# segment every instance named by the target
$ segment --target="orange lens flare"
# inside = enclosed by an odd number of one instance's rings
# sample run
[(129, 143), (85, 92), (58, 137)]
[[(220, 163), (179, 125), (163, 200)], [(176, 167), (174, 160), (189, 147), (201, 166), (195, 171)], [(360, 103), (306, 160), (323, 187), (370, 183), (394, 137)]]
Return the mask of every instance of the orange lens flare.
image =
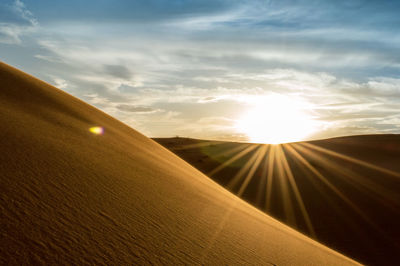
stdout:
[(89, 131), (94, 134), (96, 135), (100, 135), (104, 134), (104, 128), (102, 127), (97, 126), (89, 128)]

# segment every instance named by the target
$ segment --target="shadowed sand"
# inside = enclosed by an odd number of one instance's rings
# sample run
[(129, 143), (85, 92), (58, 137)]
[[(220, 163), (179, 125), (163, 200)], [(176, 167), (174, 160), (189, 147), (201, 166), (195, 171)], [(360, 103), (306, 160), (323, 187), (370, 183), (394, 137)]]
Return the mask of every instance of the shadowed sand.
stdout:
[(399, 265), (400, 239), (400, 135), (367, 135), (336, 138), (324, 140), (277, 145), (265, 145), (242, 143), (210, 141), (182, 138), (155, 139), (160, 143), (231, 191), (265, 212), (326, 245), (368, 265)]
[(355, 264), (355, 262), (300, 234), (252, 207), (218, 185), (188, 164), (161, 146), (120, 122), (77, 99), (45, 83), (0, 62), (0, 218), (0, 264), (117, 264), (121, 265), (142, 264), (195, 264), (314, 265), (338, 265)]

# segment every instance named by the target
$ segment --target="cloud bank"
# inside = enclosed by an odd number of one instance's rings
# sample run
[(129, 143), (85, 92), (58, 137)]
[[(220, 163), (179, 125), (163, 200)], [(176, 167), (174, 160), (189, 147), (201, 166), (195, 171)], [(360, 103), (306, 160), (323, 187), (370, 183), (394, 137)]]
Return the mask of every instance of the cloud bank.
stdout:
[(323, 124), (318, 132), (308, 138), (320, 138), (354, 134), (385, 133), (399, 133), (400, 75), (400, 21), (399, 17), (400, 5), (398, 1), (295, 1), (218, 1), (185, 1), (95, 1), (71, 1), (67, 4), (61, 1), (16, 1), (4, 2), (0, 7), (0, 46), (5, 62), (15, 65), (106, 111), (150, 136), (173, 136), (177, 135), (204, 138), (242, 140), (244, 136), (234, 129), (235, 120), (252, 105), (252, 97), (261, 97), (274, 93), (300, 98), (309, 103), (311, 115)]

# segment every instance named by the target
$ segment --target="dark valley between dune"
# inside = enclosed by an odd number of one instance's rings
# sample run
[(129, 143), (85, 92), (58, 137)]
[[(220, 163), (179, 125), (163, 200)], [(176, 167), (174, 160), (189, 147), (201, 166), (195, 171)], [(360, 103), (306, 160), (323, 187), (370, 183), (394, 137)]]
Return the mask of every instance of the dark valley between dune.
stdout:
[(363, 135), (278, 145), (266, 145), (202, 140), (183, 138), (168, 138), (155, 140), (222, 185), (259, 209), (328, 246), (367, 265), (397, 265), (400, 251), (400, 163), (400, 135)]

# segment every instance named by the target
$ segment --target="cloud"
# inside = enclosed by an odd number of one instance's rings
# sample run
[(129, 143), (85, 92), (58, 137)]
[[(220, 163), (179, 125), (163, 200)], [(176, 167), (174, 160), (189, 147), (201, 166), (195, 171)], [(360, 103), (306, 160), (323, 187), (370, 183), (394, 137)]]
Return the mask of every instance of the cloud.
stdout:
[[(1, 6), (8, 12), (0, 11), (0, 38), (3, 42), (18, 43), (24, 34), (31, 33), (25, 47), (3, 45), (4, 53), (27, 71), (46, 80), (152, 136), (179, 135), (211, 137), (238, 136), (225, 122), (231, 120), (251, 106), (251, 99), (274, 93), (305, 99), (310, 105), (313, 118), (327, 122), (321, 130), (325, 137), (348, 133), (397, 130), (396, 121), (393, 117), (399, 104), (400, 39), (397, 33), (400, 23), (398, 18), (399, 4), (394, 1), (383, 4), (372, 1), (337, 1), (333, 4), (326, 1), (227, 0), (181, 1), (154, 0), (124, 1), (97, 1), (95, 5), (86, 1), (72, 0), (67, 4), (51, 0), (36, 1), (24, 0)], [(40, 19), (40, 28), (35, 17)], [(378, 123), (380, 118), (386, 124)]]
[(114, 77), (127, 80), (131, 79), (133, 75), (127, 67), (120, 65), (104, 65), (104, 71), (111, 76)]
[(15, 0), (14, 4), (12, 7), (16, 14), (20, 15), (25, 21), (29, 22), (30, 25), (34, 26), (38, 25), (38, 21), (37, 20), (32, 13), (28, 10), (23, 2), (19, 0)]
[(234, 126), (235, 120), (229, 118), (223, 117), (213, 116), (211, 117), (204, 117), (198, 120), (197, 123), (204, 125), (215, 126), (224, 127), (228, 127), (232, 128)]
[[(317, 136), (328, 137), (345, 134), (346, 130), (351, 134), (362, 134), (390, 130), (388, 125), (384, 128), (371, 118), (384, 118), (389, 115), (393, 114), (393, 110), (387, 111), (385, 106), (389, 101), (387, 97), (395, 93), (398, 80), (393, 78), (371, 77), (365, 82), (342, 78), (326, 72), (313, 72), (288, 68), (245, 68), (228, 67), (215, 71), (215, 65), (210, 66), (199, 57), (195, 57), (197, 61), (196, 65), (172, 54), (166, 54), (162, 49), (160, 53), (169, 57), (168, 65), (158, 64), (156, 68), (144, 64), (137, 70), (143, 77), (141, 84), (124, 84), (121, 79), (130, 77), (130, 70), (115, 63), (107, 68), (103, 67), (100, 71), (114, 73), (108, 78), (99, 76), (97, 71), (80, 70), (76, 81), (83, 88), (91, 88), (90, 84), (97, 84), (93, 92), (100, 92), (109, 103), (97, 101), (96, 106), (113, 109), (132, 114), (155, 114), (157, 109), (177, 113), (173, 120), (169, 118), (165, 121), (159, 118), (151, 120), (139, 120), (135, 116), (134, 126), (140, 121), (141, 128), (153, 136), (165, 135), (160, 127), (180, 135), (215, 138), (227, 134), (232, 136), (237, 134), (232, 127), (220, 125), (206, 119), (211, 115), (207, 110), (213, 110), (214, 115), (226, 115), (228, 119), (234, 119), (237, 112), (245, 110), (246, 98), (257, 97), (271, 92), (303, 97), (314, 105), (313, 116), (317, 119), (329, 121)], [(84, 52), (81, 56), (65, 57), (72, 48), (65, 49), (61, 46), (56, 45), (52, 50), (65, 61), (68, 59), (78, 65), (100, 64), (109, 60), (93, 55), (86, 59)], [(124, 59), (124, 64), (134, 65), (136, 55), (132, 56), (129, 50), (118, 49), (119, 53), (111, 49), (115, 61)], [(111, 103), (120, 102), (123, 98), (136, 102), (136, 105), (122, 104), (116, 106)], [(152, 51), (146, 49), (140, 54), (143, 59), (152, 57)], [(134, 121), (118, 113), (110, 112), (124, 121)], [(376, 97), (383, 97), (377, 106)], [(198, 106), (196, 104), (214, 104), (211, 106)], [(170, 67), (172, 62), (180, 67)], [(231, 106), (236, 106), (236, 111), (232, 112)], [(105, 54), (106, 50), (100, 51), (100, 55)], [(179, 122), (186, 125), (179, 127)], [(397, 127), (392, 123), (392, 129)], [(102, 90), (99, 86), (105, 86)]]
[(204, 97), (198, 100), (197, 102), (200, 103), (208, 103), (217, 102), (224, 99), (228, 98), (229, 97), (218, 96), (220, 97), (212, 96), (207, 96), (209, 97)]
[(68, 86), (67, 82), (66, 81), (66, 80), (59, 78), (55, 78), (53, 79), (54, 81), (55, 87), (59, 88), (60, 89), (66, 89)]
[(34, 12), (40, 16), (43, 23), (53, 24), (56, 21), (63, 21), (67, 23), (75, 22), (82, 23), (97, 23), (102, 24), (109, 23), (113, 24), (118, 23), (139, 23), (143, 25), (164, 22), (179, 19), (199, 17), (204, 15), (217, 14), (236, 7), (238, 1), (220, 0), (181, 0), (177, 1), (161, 0), (141, 0), (129, 1), (125, 0), (111, 1), (96, 1), (95, 4), (89, 1), (71, 0), (66, 3), (61, 1), (47, 0), (42, 0), (38, 3), (34, 0), (25, 0), (31, 2), (35, 6)]
[(17, 44), (21, 43), (21, 36), (25, 34), (33, 32), (39, 24), (37, 20), (32, 13), (28, 10), (23, 2), (19, 0), (16, 0), (12, 3), (6, 3), (0, 4), (0, 43), (11, 44)]
[(393, 78), (377, 77), (379, 78), (374, 78), (369, 80), (367, 83), (367, 87), (369, 88), (371, 92), (377, 95), (385, 96), (400, 97), (400, 79)]
[(54, 63), (56, 62), (60, 62), (62, 61), (58, 59), (48, 55), (35, 54), (37, 55), (34, 55), (34, 57), (42, 60)]
[(136, 113), (153, 113), (159, 111), (159, 110), (153, 108), (148, 106), (140, 106), (124, 104), (119, 104), (121, 105), (117, 105), (116, 108), (122, 111)]
[[(394, 112), (385, 110), (385, 105), (390, 101), (389, 96), (396, 94), (397, 79), (384, 77), (367, 77), (366, 82), (325, 71), (300, 70), (295, 66), (288, 68), (279, 67), (275, 68), (263, 63), (255, 64), (258, 59), (247, 54), (247, 48), (223, 46), (217, 42), (203, 48), (198, 43), (177, 43), (166, 40), (163, 47), (146, 47), (144, 43), (150, 42), (151, 36), (144, 35), (141, 43), (126, 48), (124, 42), (113, 45), (93, 46), (84, 40), (54, 41), (45, 43), (44, 47), (68, 64), (81, 67), (68, 73), (79, 87), (92, 93), (97, 93), (105, 100), (92, 103), (123, 120), (136, 126), (139, 120), (142, 129), (152, 136), (163, 135), (160, 127), (180, 135), (215, 138), (217, 136), (238, 134), (230, 127), (218, 125), (208, 120), (200, 120), (212, 115), (234, 119), (237, 114), (246, 109), (246, 98), (251, 97), (258, 97), (272, 92), (301, 97), (313, 104), (313, 117), (328, 122), (321, 130), (322, 136), (327, 137), (343, 134), (347, 129), (350, 134), (390, 130), (379, 125), (372, 118), (384, 118)], [(161, 112), (155, 113), (155, 109), (178, 113), (173, 119), (161, 120)], [(152, 120), (142, 120), (138, 117), (128, 117), (123, 114), (155, 114)], [(376, 97), (383, 97), (378, 105), (370, 105), (377, 102)], [(135, 77), (130, 69), (124, 66), (129, 66), (135, 69)], [(177, 120), (186, 126), (177, 126)], [(209, 121), (207, 126), (200, 121)], [(341, 103), (339, 107), (329, 106)], [(95, 65), (103, 66), (96, 70)], [(128, 103), (135, 102), (135, 106)], [(114, 112), (115, 109), (123, 112)]]

